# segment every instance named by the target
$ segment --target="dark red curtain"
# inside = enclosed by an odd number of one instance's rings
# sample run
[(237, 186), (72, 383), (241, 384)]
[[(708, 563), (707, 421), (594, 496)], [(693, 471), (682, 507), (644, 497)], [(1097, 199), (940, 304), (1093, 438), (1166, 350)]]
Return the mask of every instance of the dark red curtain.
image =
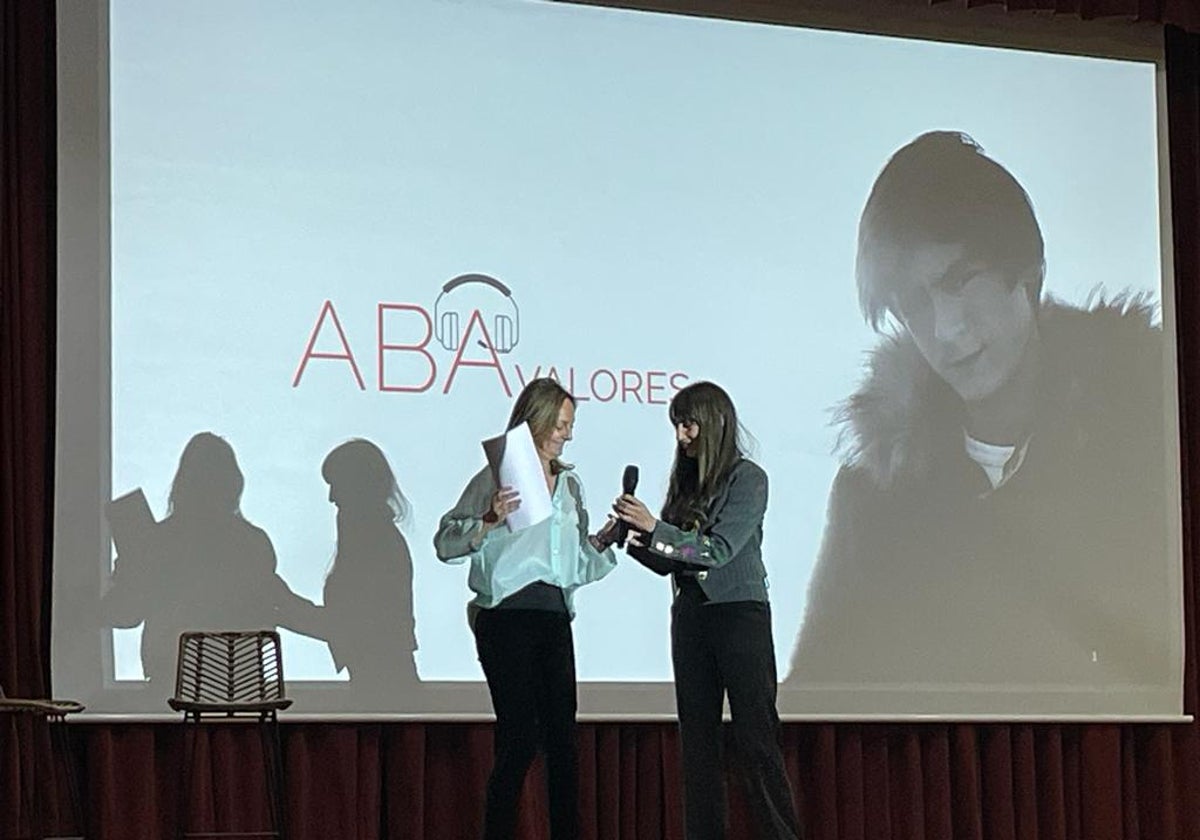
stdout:
[[(53, 4), (0, 3), (0, 235), (0, 685), (11, 695), (42, 696), (48, 689), (51, 481), (54, 372), (54, 173), (55, 157)], [(30, 816), (22, 813), (21, 802), (44, 803), (51, 788), (33, 788), (35, 763), (49, 754), (49, 738), (29, 718), (0, 718), (0, 837), (13, 836)]]
[(0, 640), (0, 682), (10, 693), (34, 696), (45, 691), (48, 683), (49, 625), (49, 547), (52, 462), (55, 254), (54, 230), (55, 148), (53, 3), (7, 2), (0, 5), (0, 95), (3, 99), (0, 136)]
[[(1193, 840), (1200, 835), (1200, 728), (1195, 725), (788, 725), (784, 732), (785, 753), (812, 840)], [(11, 693), (44, 694), (48, 687), (54, 328), (54, 10), (42, 0), (6, 0), (0, 6), (0, 488), (0, 682)], [(478, 836), (482, 785), (490, 763), (491, 731), (487, 724), (359, 724), (291, 723), (284, 727), (290, 825), (297, 838), (455, 838)], [(1189, 444), (1200, 419), (1200, 233), (1200, 37), (1170, 25), (1166, 28), (1184, 485), (1187, 709), (1196, 712), (1197, 515), (1191, 502), (1200, 497), (1200, 445)], [(90, 837), (118, 839), (169, 837), (179, 816), (176, 783), (183, 757), (181, 725), (88, 723), (72, 727), (73, 756), (82, 771)], [(677, 734), (670, 724), (608, 724), (581, 727), (582, 809), (585, 838), (682, 838)], [(196, 790), (187, 813), (196, 824), (255, 829), (269, 814), (256, 733), (247, 726), (213, 727), (197, 744)], [(48, 740), (0, 724), (0, 837), (13, 837), (18, 823), (22, 773), (33, 757), (49, 758)], [(1089, 16), (1120, 14), (1159, 20), (1200, 31), (1192, 2), (1079, 1), (1054, 3), (1010, 2), (1008, 8), (1048, 7)], [(540, 769), (527, 784), (521, 836), (546, 838)], [(732, 838), (749, 837), (744, 803), (732, 790)], [(53, 818), (64, 798), (51, 784), (37, 787), (38, 805)]]

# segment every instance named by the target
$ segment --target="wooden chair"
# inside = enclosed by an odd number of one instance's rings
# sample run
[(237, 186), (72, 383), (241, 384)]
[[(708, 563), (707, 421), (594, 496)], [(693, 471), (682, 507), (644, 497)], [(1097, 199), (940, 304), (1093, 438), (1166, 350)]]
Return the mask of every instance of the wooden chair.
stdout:
[[(21, 777), (18, 781), (23, 801), (19, 812), (25, 816), (32, 834), (20, 836), (21, 840), (83, 840), (86, 830), (81, 796), (75, 771), (75, 764), (65, 726), (66, 715), (84, 711), (84, 705), (73, 700), (40, 699), (7, 697), (0, 686), (0, 718), (10, 718), (15, 726), (21, 717), (30, 721), (31, 742), (29, 746), (30, 762), (19, 761)], [(42, 809), (35, 792), (38, 784), (38, 765), (41, 752), (38, 748), (39, 730), (49, 732), (51, 747), (51, 764), (49, 771), (53, 783), (57, 784), (58, 778), (53, 759), (57, 755), (63, 762), (72, 816), (77, 833), (68, 835), (46, 835)]]
[[(179, 639), (175, 692), (168, 702), (172, 709), (183, 713), (185, 746), (181, 777), (177, 837), (195, 837), (275, 837), (285, 840), (286, 829), (284, 769), (277, 713), (289, 707), (292, 701), (285, 696), (280, 640), (278, 633), (272, 630), (221, 632), (184, 632)], [(271, 804), (272, 827), (269, 831), (192, 832), (188, 830), (196, 726), (205, 723), (239, 718), (257, 721), (263, 750), (267, 789)]]

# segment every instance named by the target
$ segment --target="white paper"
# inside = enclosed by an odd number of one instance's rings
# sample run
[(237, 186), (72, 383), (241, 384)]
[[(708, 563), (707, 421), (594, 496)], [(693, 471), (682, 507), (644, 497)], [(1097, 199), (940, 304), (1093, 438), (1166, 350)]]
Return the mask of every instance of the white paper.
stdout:
[(503, 435), (485, 440), (482, 444), (490, 466), (500, 486), (510, 486), (519, 493), (520, 506), (507, 517), (506, 523), (511, 532), (516, 532), (549, 518), (552, 513), (551, 497), (545, 478), (544, 470), (528, 424), (522, 424)]

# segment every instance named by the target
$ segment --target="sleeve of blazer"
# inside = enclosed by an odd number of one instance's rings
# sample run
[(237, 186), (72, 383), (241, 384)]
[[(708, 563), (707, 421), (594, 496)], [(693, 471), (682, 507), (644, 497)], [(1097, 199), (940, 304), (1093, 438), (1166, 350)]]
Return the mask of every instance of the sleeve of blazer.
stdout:
[(719, 568), (729, 563), (762, 527), (768, 496), (767, 474), (755, 463), (744, 460), (731, 470), (728, 486), (706, 524), (700, 530), (684, 530), (660, 520), (647, 542), (646, 550), (657, 557), (678, 563), (683, 567)]

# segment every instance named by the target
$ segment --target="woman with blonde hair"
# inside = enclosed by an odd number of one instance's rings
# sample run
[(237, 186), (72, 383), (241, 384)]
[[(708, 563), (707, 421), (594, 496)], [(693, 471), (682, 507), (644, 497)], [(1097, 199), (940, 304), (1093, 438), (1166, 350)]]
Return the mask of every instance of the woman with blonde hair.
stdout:
[(434, 542), (438, 558), (449, 563), (471, 562), (468, 583), (475, 595), (469, 608), (478, 654), (487, 682), (496, 718), (494, 761), (486, 792), (484, 839), (495, 840), (514, 837), (518, 799), (527, 771), (539, 747), (545, 750), (552, 840), (574, 840), (578, 835), (578, 764), (576, 734), (576, 673), (571, 625), (573, 592), (581, 586), (601, 579), (616, 566), (607, 531), (590, 537), (582, 485), (572, 466), (561, 459), (565, 444), (572, 439), (576, 400), (553, 379), (541, 378), (530, 381), (515, 401), (507, 429), (529, 424), (554, 509), (551, 517), (514, 533), (499, 527), (522, 503), (514, 488), (497, 485), (491, 469), (486, 467), (472, 478), (454, 508), (442, 517)]

